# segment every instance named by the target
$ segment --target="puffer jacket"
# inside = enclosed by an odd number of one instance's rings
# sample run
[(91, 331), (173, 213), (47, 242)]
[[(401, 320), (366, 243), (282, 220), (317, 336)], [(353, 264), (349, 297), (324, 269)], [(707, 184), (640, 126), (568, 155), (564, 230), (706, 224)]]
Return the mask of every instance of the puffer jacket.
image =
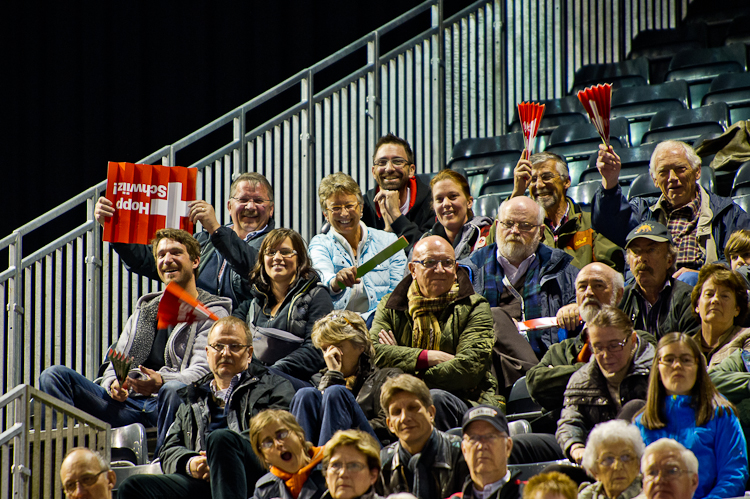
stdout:
[[(526, 320), (542, 317), (554, 317), (559, 309), (563, 306), (575, 302), (575, 280), (579, 269), (571, 265), (572, 257), (563, 251), (540, 244), (537, 250), (537, 257), (541, 266), (540, 273), (540, 297), (541, 309), (539, 317), (526, 316)], [(472, 282), (477, 293), (484, 294), (485, 280), (494, 278), (498, 283), (498, 296), (503, 292), (504, 287), (501, 281), (504, 276), (504, 271), (497, 258), (497, 244), (492, 244), (474, 252), (469, 260), (463, 260), (459, 263), (468, 265), (472, 273)], [(530, 332), (529, 337), (531, 345), (538, 357), (542, 357), (551, 345), (558, 342), (557, 328), (549, 328)], [(497, 307), (498, 303), (489, 302), (491, 307)]]
[[(436, 450), (432, 466), (432, 476), (435, 488), (440, 492), (437, 497), (446, 498), (452, 494), (461, 490), (465, 480), (469, 475), (468, 468), (461, 450), (461, 437), (444, 433), (434, 428), (430, 439), (435, 439)], [(383, 495), (388, 495), (400, 492), (412, 492), (413, 484), (407, 483), (404, 469), (409, 463), (403, 463), (399, 454), (400, 443), (398, 441), (380, 450), (382, 475), (376, 485), (377, 491)]]
[[(456, 238), (453, 242), (453, 246), (456, 260), (467, 258), (475, 251), (489, 244), (489, 237), (493, 231), (492, 229), (493, 219), (483, 216), (475, 216), (465, 223), (462, 229), (461, 236)], [(432, 229), (424, 233), (420, 239), (434, 235), (440, 236), (449, 241), (444, 227), (438, 222), (433, 225)]]
[(688, 334), (693, 334), (700, 329), (700, 320), (695, 316), (691, 303), (691, 294), (693, 287), (686, 283), (669, 276), (668, 279), (669, 285), (661, 291), (657, 310), (651, 309), (651, 314), (656, 313), (659, 319), (656, 329), (650, 328), (646, 310), (641, 308), (636, 289), (637, 283), (635, 282), (625, 287), (622, 299), (618, 307), (630, 317), (635, 329), (648, 330), (659, 339), (670, 332), (682, 332)]
[[(250, 297), (249, 288), (246, 277), (250, 272), (235, 266), (238, 261), (244, 261), (251, 269), (257, 258), (258, 251), (264, 238), (275, 226), (274, 219), (269, 219), (267, 226), (261, 231), (243, 240), (232, 230), (231, 225), (222, 226), (211, 235), (204, 231), (193, 234), (200, 246), (200, 260), (196, 282), (196, 286), (210, 293), (230, 298), (233, 309)], [(114, 243), (113, 247), (120, 257), (128, 270), (154, 280), (160, 280), (150, 245)], [(230, 265), (229, 272), (224, 273), (219, 283), (218, 272), (226, 258)]]
[[(327, 225), (324, 233), (314, 236), (311, 240), (309, 246), (309, 253), (313, 265), (320, 275), (321, 281), (329, 292), (333, 301), (334, 309), (339, 310), (347, 308), (353, 290), (346, 287), (343, 291), (335, 292), (330, 290), (337, 273), (341, 270), (355, 265), (355, 259), (342, 242), (343, 238)], [(361, 278), (368, 300), (369, 305), (368, 312), (360, 315), (366, 320), (374, 311), (382, 297), (393, 290), (403, 277), (406, 266), (406, 257), (404, 252), (399, 252), (378, 266)], [(363, 234), (357, 252), (360, 266), (365, 263), (398, 239), (395, 234), (386, 232), (368, 227), (360, 222)]]
[[(399, 368), (379, 368), (374, 365), (368, 355), (364, 353), (360, 355), (357, 377), (351, 391), (375, 433), (380, 441), (393, 441), (393, 436), (386, 425), (386, 413), (380, 402), (380, 393), (383, 383), (388, 379), (399, 375), (403, 373)], [(341, 372), (325, 369), (318, 387), (319, 391), (324, 391), (328, 387), (338, 385), (346, 385), (346, 380)]]
[[(164, 382), (177, 381), (187, 384), (203, 377), (209, 372), (206, 350), (208, 332), (215, 321), (209, 319), (192, 323), (178, 323), (171, 331), (165, 347), (165, 365), (158, 371)], [(163, 292), (145, 294), (137, 302), (134, 312), (128, 319), (119, 337), (115, 347), (117, 351), (128, 355), (133, 344), (135, 338), (142, 307), (156, 298), (161, 299)], [(215, 296), (199, 288), (198, 298), (207, 308), (219, 318), (228, 316), (231, 310), (231, 301), (227, 298)], [(116, 378), (114, 367), (110, 364), (105, 371), (100, 385), (109, 392), (111, 384)]]
[(642, 423), (642, 414), (636, 417), (634, 423), (640, 430), (646, 446), (661, 438), (671, 438), (679, 442), (694, 453), (699, 462), (699, 483), (693, 499), (709, 498), (714, 499), (743, 496), (748, 475), (748, 463), (745, 437), (737, 417), (734, 413), (719, 415), (718, 409), (713, 418), (703, 426), (696, 426), (696, 418), (691, 396), (667, 396), (664, 402), (665, 427), (651, 430), (645, 428)]
[(591, 483), (587, 485), (583, 484), (578, 494), (578, 499), (632, 499), (640, 495), (642, 491), (642, 476), (639, 474), (634, 480), (620, 495), (615, 498), (609, 498), (606, 493), (603, 484), (600, 482)]
[[(308, 380), (325, 366), (322, 352), (312, 344), (311, 336), (314, 323), (332, 311), (334, 306), (324, 286), (320, 286), (318, 275), (313, 272), (308, 279), (298, 279), (292, 284), (276, 314), (272, 316), (268, 296), (253, 286), (253, 298), (243, 303), (232, 315), (258, 327), (274, 328), (289, 332), (304, 340), (299, 347), (293, 352), (271, 366), (301, 380)], [(253, 362), (260, 360), (254, 358)]]
[[(624, 248), (627, 234), (639, 224), (646, 221), (656, 221), (666, 226), (666, 214), (663, 206), (664, 196), (643, 198), (638, 196), (629, 201), (622, 193), (621, 187), (618, 185), (612, 189), (605, 190), (600, 185), (594, 196), (591, 215), (593, 229), (606, 237), (616, 244)], [(696, 229), (699, 245), (704, 254), (705, 263), (725, 262), (723, 250), (731, 234), (736, 230), (750, 227), (750, 216), (729, 198), (710, 193), (698, 184), (701, 195), (700, 215)]]
[[(606, 380), (593, 354), (588, 363), (572, 375), (565, 390), (562, 414), (559, 420), (556, 435), (557, 442), (566, 455), (570, 458), (570, 448), (577, 443), (585, 445), (588, 434), (596, 424), (614, 419), (617, 415), (618, 409), (611, 397)], [(635, 399), (646, 400), (649, 374), (654, 359), (655, 349), (649, 342), (639, 338), (638, 346), (627, 372), (620, 385), (620, 405)]]
[[(210, 373), (198, 381), (181, 389), (179, 393), (185, 402), (178, 408), (174, 422), (170, 427), (160, 454), (162, 466), (165, 473), (183, 473), (188, 460), (206, 449), (206, 430), (209, 426), (210, 412), (207, 401), (213, 396), (209, 384), (214, 375)], [(249, 430), (250, 419), (261, 411), (270, 408), (288, 410), (295, 389), (288, 380), (268, 372), (266, 368), (252, 361), (247, 370), (243, 372), (229, 399), (226, 411), (228, 429), (240, 433)]]
[[(255, 492), (251, 499), (295, 499), (290, 492), (283, 480), (279, 477), (269, 472), (257, 481), (255, 487)], [(304, 483), (300, 492), (296, 499), (320, 499), (327, 490), (327, 484), (321, 470), (321, 466), (317, 465), (311, 472), (307, 479)]]
[[(487, 300), (474, 292), (467, 271), (458, 266), (457, 277), (459, 286), (458, 298), (436, 316), (442, 328), (439, 350), (455, 355), (453, 359), (420, 371), (416, 370), (417, 361), (422, 349), (412, 347), (413, 320), (407, 312), (408, 306), (407, 292), (413, 280), (411, 275), (406, 276), (391, 294), (384, 297), (377, 309), (370, 331), (370, 337), (375, 347), (376, 355), (375, 363), (381, 367), (396, 367), (407, 373), (422, 378), (428, 387), (441, 389), (451, 392), (471, 406), (478, 403), (497, 406), (497, 380), (490, 372), (492, 347), (494, 343), (493, 319)], [(381, 330), (393, 331), (397, 346), (380, 344), (378, 334)]]

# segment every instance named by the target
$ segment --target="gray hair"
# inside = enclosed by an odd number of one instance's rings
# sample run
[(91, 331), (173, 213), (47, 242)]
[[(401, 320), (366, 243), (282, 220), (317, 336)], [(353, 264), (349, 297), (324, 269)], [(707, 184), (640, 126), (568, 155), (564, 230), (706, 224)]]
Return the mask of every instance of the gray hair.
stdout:
[(690, 145), (684, 142), (675, 140), (666, 140), (657, 145), (652, 154), (649, 164), (649, 173), (652, 178), (655, 178), (656, 158), (663, 150), (667, 149), (678, 148), (682, 149), (688, 162), (692, 168), (694, 172), (699, 170), (701, 167), (701, 159)]
[(550, 161), (555, 161), (555, 166), (558, 173), (562, 178), (566, 179), (570, 178), (569, 169), (566, 160), (562, 156), (549, 152), (540, 152), (530, 156), (529, 160), (533, 166)]
[[(542, 207), (535, 202), (534, 203), (538, 210), (538, 214), (536, 223), (541, 226), (544, 222), (545, 217), (546, 213)], [(514, 198), (508, 198), (500, 204), (500, 206), (497, 212), (497, 220), (500, 220), (500, 216), (503, 212), (506, 207), (506, 204)]]
[(698, 460), (692, 451), (688, 449), (680, 443), (670, 438), (661, 438), (646, 447), (641, 459), (641, 471), (645, 473), (645, 467), (646, 461), (649, 455), (656, 452), (673, 452), (678, 454), (687, 468), (689, 472), (697, 474), (699, 469), (699, 464)]
[(68, 451), (63, 460), (63, 462), (68, 459), (71, 454), (78, 451), (85, 451), (93, 455), (97, 461), (99, 465), (99, 469), (102, 471), (106, 470), (107, 471), (111, 470), (110, 464), (99, 451), (93, 450), (86, 447), (74, 447)]
[(602, 423), (596, 425), (589, 435), (585, 448), (582, 461), (583, 467), (588, 471), (598, 471), (597, 457), (602, 446), (608, 444), (624, 442), (630, 444), (635, 453), (637, 458), (640, 459), (644, 452), (645, 446), (639, 429), (633, 425), (623, 420), (616, 419)]

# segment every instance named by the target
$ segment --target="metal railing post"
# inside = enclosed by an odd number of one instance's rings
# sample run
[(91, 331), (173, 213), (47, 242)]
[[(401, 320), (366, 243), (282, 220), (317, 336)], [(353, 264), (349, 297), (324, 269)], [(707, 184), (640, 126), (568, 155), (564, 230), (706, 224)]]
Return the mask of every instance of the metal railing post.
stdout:
[(446, 166), (446, 153), (445, 94), (445, 65), (444, 42), (443, 9), (443, 0), (438, 0), (437, 5), (432, 5), (432, 26), (438, 28), (437, 39), (437, 44), (433, 43), (432, 68), (432, 86), (434, 95), (433, 104), (433, 129), (437, 136), (437, 140), (434, 144), (432, 152), (433, 164), (428, 168), (425, 164), (425, 171), (438, 171)]
[(95, 220), (94, 211), (96, 202), (95, 197), (87, 200), (88, 220), (93, 221), (93, 228), (87, 232), (86, 241), (86, 301), (85, 308), (86, 312), (85, 327), (87, 343), (85, 365), (85, 375), (91, 378), (95, 377), (101, 362), (101, 348), (102, 335), (100, 329), (101, 321), (102, 299), (101, 272), (102, 264), (100, 239), (101, 241), (101, 227)]
[[(368, 129), (368, 135), (367, 148), (373, 148), (377, 140), (381, 134), (381, 116), (380, 112), (381, 98), (380, 73), (381, 69), (380, 60), (379, 31), (375, 30), (373, 34), (373, 41), (367, 43), (367, 63), (372, 65), (373, 69), (368, 75), (367, 81), (368, 93), (365, 115), (371, 119), (371, 125)], [(369, 160), (374, 154), (375, 150), (366, 150), (366, 156)]]
[(233, 119), (233, 140), (239, 141), (239, 145), (233, 152), (233, 167), (234, 173), (241, 174), (247, 172), (247, 141), (245, 133), (246, 131), (246, 112), (244, 108), (242, 108), (239, 116)]
[(300, 166), (306, 174), (305, 178), (307, 183), (299, 192), (304, 197), (301, 203), (307, 210), (308, 215), (302, 223), (302, 228), (306, 231), (301, 235), (308, 240), (315, 232), (315, 202), (316, 196), (315, 181), (314, 136), (314, 118), (315, 108), (314, 104), (313, 71), (308, 69), (307, 77), (301, 80), (301, 97), (308, 107), (302, 112), (307, 115), (300, 120), (301, 161)]
[(24, 310), (22, 306), (22, 288), (23, 284), (22, 257), (22, 234), (17, 229), (13, 234), (15, 241), (9, 247), (9, 266), (13, 268), (13, 277), (9, 279), (9, 289), (8, 294), (10, 301), (7, 306), (8, 318), (8, 354), (5, 385), (7, 391), (21, 383), (23, 370), (23, 318)]
[(495, 133), (499, 135), (507, 133), (506, 102), (507, 104), (507, 80), (508, 74), (505, 54), (506, 46), (504, 34), (506, 30), (504, 23), (504, 2), (500, 0), (494, 0), (496, 14), (493, 26), (494, 33), (495, 69), (500, 76), (500, 84), (495, 86), (495, 102), (496, 106), (495, 119)]
[(13, 451), (14, 456), (13, 461), (12, 480), (13, 484), (12, 487), (14, 499), (25, 499), (28, 495), (28, 480), (31, 475), (31, 470), (28, 464), (26, 438), (28, 432), (29, 424), (28, 420), (30, 399), (29, 388), (26, 384), (23, 390), (23, 394), (20, 401), (17, 399), (15, 403), (15, 421), (23, 424), (24, 431), (19, 432), (16, 439)]

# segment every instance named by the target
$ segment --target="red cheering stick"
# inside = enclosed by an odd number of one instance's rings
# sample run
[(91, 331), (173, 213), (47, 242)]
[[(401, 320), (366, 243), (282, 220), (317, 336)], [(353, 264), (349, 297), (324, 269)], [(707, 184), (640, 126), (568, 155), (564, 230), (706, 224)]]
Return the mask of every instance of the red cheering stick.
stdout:
[(220, 319), (209, 310), (206, 306), (196, 299), (191, 296), (180, 286), (176, 282), (172, 281), (167, 286), (158, 308), (157, 317), (158, 322), (157, 329), (163, 329), (181, 323), (191, 323), (211, 319), (216, 321)]
[(531, 102), (523, 102), (518, 104), (518, 112), (520, 121), (522, 126), (525, 148), (521, 158), (528, 160), (532, 153), (540, 124), (545, 109), (545, 105)]
[(609, 147), (611, 103), (611, 84), (600, 84), (585, 89), (578, 92), (577, 96), (589, 115), (591, 121), (607, 147)]

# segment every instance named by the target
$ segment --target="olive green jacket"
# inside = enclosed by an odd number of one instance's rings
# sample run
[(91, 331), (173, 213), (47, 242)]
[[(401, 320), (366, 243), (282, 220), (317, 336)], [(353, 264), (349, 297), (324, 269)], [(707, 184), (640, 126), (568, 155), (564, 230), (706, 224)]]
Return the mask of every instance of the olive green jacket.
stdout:
[[(491, 356), (494, 339), (493, 320), (489, 304), (482, 295), (475, 294), (467, 271), (462, 267), (458, 267), (459, 297), (436, 316), (442, 328), (439, 350), (455, 355), (452, 360), (418, 371), (417, 362), (422, 349), (411, 347), (413, 322), (407, 311), (408, 306), (407, 291), (412, 282), (412, 275), (407, 275), (394, 290), (380, 301), (369, 334), (376, 350), (375, 364), (379, 367), (394, 367), (423, 379), (429, 388), (443, 389), (452, 393), (470, 405), (481, 404), (498, 405), (495, 395), (497, 391), (497, 380), (491, 373)], [(381, 344), (377, 336), (381, 330), (392, 331), (398, 345), (394, 346)]]

